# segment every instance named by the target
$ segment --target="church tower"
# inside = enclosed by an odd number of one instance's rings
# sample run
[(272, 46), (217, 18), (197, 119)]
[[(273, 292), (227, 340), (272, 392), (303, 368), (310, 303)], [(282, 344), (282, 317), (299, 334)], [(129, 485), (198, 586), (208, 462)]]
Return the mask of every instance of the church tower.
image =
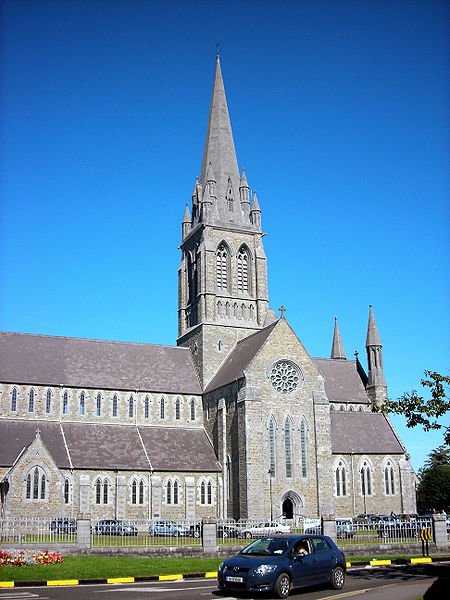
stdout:
[(255, 191), (252, 198), (245, 171), (239, 172), (219, 59), (217, 55), (214, 83), (200, 177), (196, 179), (193, 189), (191, 211), (187, 205), (182, 222), (181, 262), (178, 275), (178, 345), (190, 346), (201, 382), (204, 386), (211, 378), (230, 350), (238, 340), (262, 328), (266, 323), (268, 300), (266, 256), (263, 248), (260, 207)]

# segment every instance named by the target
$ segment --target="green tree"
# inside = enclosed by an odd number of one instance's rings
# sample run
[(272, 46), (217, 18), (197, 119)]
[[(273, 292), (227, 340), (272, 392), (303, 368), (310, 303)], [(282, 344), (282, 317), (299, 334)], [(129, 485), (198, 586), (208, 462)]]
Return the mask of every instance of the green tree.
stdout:
[(409, 429), (420, 424), (425, 431), (441, 429), (444, 429), (444, 442), (448, 447), (450, 444), (450, 426), (441, 424), (438, 420), (450, 410), (450, 399), (449, 395), (450, 377), (441, 375), (439, 373), (426, 370), (424, 373), (426, 377), (419, 382), (424, 388), (429, 390), (430, 398), (421, 397), (416, 390), (405, 393), (396, 400), (388, 400), (381, 409), (384, 412), (391, 412), (397, 414), (402, 414), (406, 419), (406, 424)]
[(431, 510), (435, 510), (439, 512), (444, 511), (448, 514), (450, 510), (450, 464), (437, 464), (432, 467), (424, 471), (417, 489), (417, 502), (419, 513), (427, 512)]

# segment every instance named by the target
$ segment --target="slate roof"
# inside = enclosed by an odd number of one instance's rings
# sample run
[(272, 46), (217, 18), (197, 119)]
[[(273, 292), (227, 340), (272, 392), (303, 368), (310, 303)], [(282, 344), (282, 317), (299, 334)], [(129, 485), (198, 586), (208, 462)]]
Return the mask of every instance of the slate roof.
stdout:
[(242, 377), (245, 370), (271, 333), (278, 321), (276, 321), (263, 329), (237, 342), (216, 373), (207, 385), (205, 389), (206, 392), (216, 389), (234, 381)]
[(404, 450), (385, 414), (362, 411), (331, 411), (331, 430), (332, 454), (347, 454), (351, 453), (362, 454), (403, 454)]
[(189, 348), (183, 348), (149, 344), (106, 341), (6, 332), (0, 332), (0, 380), (4, 382), (49, 385), (61, 385), (71, 387), (110, 389), (189, 394), (201, 394), (201, 388), (194, 367)]
[[(74, 469), (137, 470), (176, 471), (203, 472), (214, 472), (222, 470), (204, 429), (173, 428), (167, 427), (144, 427), (83, 423), (59, 423), (36, 420), (10, 420), (2, 419), (0, 423), (0, 466), (10, 467), (22, 451), (35, 439), (38, 427), (42, 440), (59, 468), (70, 468), (69, 454)], [(63, 431), (67, 445), (67, 450), (64, 442)]]
[(327, 359), (313, 358), (314, 362), (319, 369), (324, 378), (325, 384), (325, 389), (328, 399), (333, 402), (339, 402), (368, 403), (368, 398), (363, 384), (357, 370), (356, 360)]

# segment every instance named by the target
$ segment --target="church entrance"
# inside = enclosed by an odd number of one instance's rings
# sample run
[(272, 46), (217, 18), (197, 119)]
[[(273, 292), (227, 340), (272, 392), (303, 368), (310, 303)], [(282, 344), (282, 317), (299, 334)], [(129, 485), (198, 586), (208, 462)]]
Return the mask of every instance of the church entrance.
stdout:
[(291, 519), (293, 518), (294, 510), (293, 503), (291, 499), (290, 498), (286, 498), (283, 502), (282, 507), (282, 511), (283, 517), (287, 519)]

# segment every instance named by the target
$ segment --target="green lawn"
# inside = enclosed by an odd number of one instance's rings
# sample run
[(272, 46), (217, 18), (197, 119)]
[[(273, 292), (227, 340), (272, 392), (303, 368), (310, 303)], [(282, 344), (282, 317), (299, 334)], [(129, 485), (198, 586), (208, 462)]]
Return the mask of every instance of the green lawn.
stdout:
[(87, 579), (121, 577), (146, 576), (195, 573), (202, 573), (210, 571), (216, 571), (222, 559), (214, 558), (177, 558), (103, 557), (85, 556), (83, 557), (65, 557), (62, 564), (39, 566), (0, 566), (0, 581), (42, 581), (60, 579)]

